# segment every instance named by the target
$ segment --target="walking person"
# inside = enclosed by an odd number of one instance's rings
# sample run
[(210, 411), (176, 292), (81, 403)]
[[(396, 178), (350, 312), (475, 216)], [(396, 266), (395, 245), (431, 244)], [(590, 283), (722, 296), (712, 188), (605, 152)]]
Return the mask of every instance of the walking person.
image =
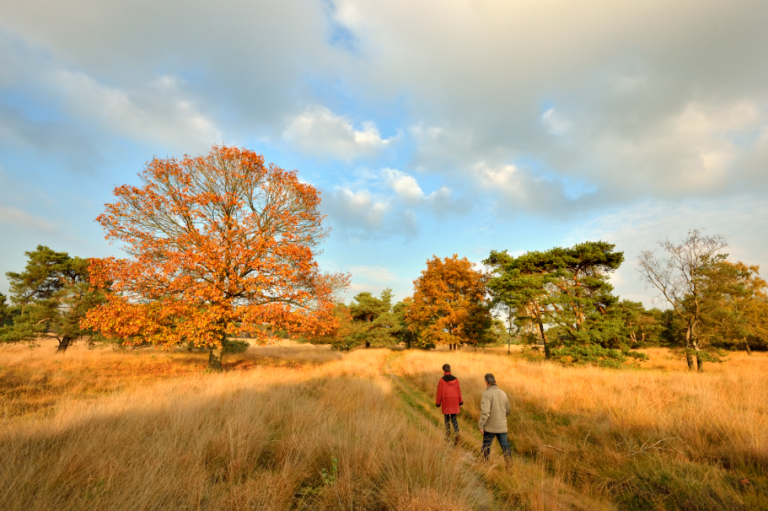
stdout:
[(497, 386), (495, 376), (489, 373), (484, 376), (487, 387), (483, 394), (481, 403), (479, 425), (480, 432), (483, 436), (482, 447), (483, 459), (488, 460), (490, 455), (490, 448), (493, 442), (494, 438), (498, 438), (506, 462), (511, 461), (511, 453), (508, 441), (508, 435), (507, 416), (510, 412), (510, 406), (507, 394)]
[(459, 440), (459, 429), (457, 417), (460, 412), (460, 407), (463, 403), (460, 387), (459, 380), (451, 374), (451, 369), (449, 364), (444, 364), (442, 368), (444, 372), (444, 376), (439, 380), (436, 399), (436, 406), (441, 408), (444, 415), (444, 420), (446, 431), (446, 440), (450, 440), (452, 423), (455, 433), (455, 439), (454, 444), (458, 446)]

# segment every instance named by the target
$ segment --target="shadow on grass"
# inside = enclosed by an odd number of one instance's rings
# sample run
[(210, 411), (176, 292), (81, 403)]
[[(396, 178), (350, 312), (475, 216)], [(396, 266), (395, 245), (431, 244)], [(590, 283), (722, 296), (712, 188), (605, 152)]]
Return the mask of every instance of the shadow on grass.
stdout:
[[(193, 392), (160, 396), (154, 401), (84, 409), (84, 415), (48, 422), (49, 429), (31, 428), (5, 432), (0, 438), (0, 486), (0, 510), (69, 509), (387, 509), (403, 507), (415, 498), (428, 510), (448, 498), (469, 510), (484, 506), (472, 475), (462, 471), (438, 441), (420, 431), (411, 431), (403, 415), (395, 411), (391, 395), (370, 379), (340, 376), (296, 383), (282, 382), (257, 391), (245, 385), (220, 386), (197, 395)], [(419, 462), (402, 463), (409, 457)]]

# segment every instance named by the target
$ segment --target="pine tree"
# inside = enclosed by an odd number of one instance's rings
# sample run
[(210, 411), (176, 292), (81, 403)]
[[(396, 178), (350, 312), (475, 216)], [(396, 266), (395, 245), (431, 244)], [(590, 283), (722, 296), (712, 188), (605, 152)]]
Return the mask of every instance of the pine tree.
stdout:
[(11, 300), (16, 306), (17, 315), (14, 319), (13, 324), (5, 326), (0, 332), (0, 340), (7, 342), (32, 341), (41, 337), (52, 337), (58, 340), (58, 353), (65, 353), (71, 342), (86, 336), (92, 341), (105, 339), (89, 329), (81, 327), (81, 321), (92, 308), (103, 302), (103, 293), (91, 290), (89, 279), (89, 260), (69, 256), (66, 252), (57, 252), (46, 246), (38, 246), (35, 251), (25, 253), (28, 259), (25, 269), (22, 273), (10, 272), (6, 273), (10, 282)]

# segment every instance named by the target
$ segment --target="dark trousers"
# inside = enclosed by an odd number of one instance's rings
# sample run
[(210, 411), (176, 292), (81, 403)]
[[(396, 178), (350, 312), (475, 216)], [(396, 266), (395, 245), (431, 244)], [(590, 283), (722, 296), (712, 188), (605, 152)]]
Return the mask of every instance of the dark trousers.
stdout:
[(507, 433), (492, 433), (484, 431), (483, 435), (482, 450), (483, 459), (488, 460), (490, 455), (490, 449), (493, 442), (494, 438), (498, 438), (499, 443), (501, 447), (504, 456), (511, 459), (511, 453), (508, 441)]
[(457, 418), (458, 414), (444, 414), (444, 420), (446, 432), (446, 438), (450, 437), (451, 431), (451, 425), (452, 423), (456, 435), (458, 436), (459, 432), (459, 427)]

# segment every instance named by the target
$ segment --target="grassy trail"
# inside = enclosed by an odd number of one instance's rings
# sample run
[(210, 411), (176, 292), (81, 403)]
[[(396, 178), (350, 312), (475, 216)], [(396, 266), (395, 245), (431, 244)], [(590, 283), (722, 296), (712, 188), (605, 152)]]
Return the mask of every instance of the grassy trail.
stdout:
[[(393, 372), (390, 363), (393, 358), (399, 356), (396, 352), (385, 359), (383, 371), (390, 379), (394, 385), (394, 389), (401, 402), (403, 410), (415, 427), (435, 428), (436, 434), (440, 434), (444, 425), (439, 416), (429, 406), (429, 400), (425, 394), (414, 388)], [(478, 441), (468, 442), (466, 437), (468, 436), (466, 423), (460, 427), (460, 445), (455, 447), (461, 453), (460, 458), (467, 469), (475, 473), (479, 485), (484, 485), (487, 490), (486, 496), (490, 504), (478, 511), (493, 511), (505, 509), (510, 509), (498, 497), (496, 489), (489, 482), (483, 473), (478, 471), (475, 466), (478, 460), (472, 451), (470, 445), (478, 445)], [(447, 440), (446, 444), (450, 449), (450, 444)]]
[[(465, 413), (459, 416), (460, 430), (460, 445), (455, 449), (460, 449), (465, 467), (477, 477), (478, 483), (486, 486), (491, 503), (487, 510), (518, 509), (532, 509), (532, 501), (529, 497), (530, 488), (524, 490), (518, 487), (516, 476), (522, 469), (529, 477), (531, 472), (539, 472), (540, 467), (513, 453), (512, 470), (506, 467), (502, 457), (493, 451), (490, 463), (482, 460), (479, 447), (482, 443), (482, 438), (474, 420)], [(436, 434), (442, 435), (444, 424), (442, 415), (434, 405), (432, 397), (408, 382), (407, 378), (397, 374), (392, 370), (391, 362), (402, 354), (393, 353), (385, 360), (383, 372), (390, 378), (407, 414), (417, 426), (435, 428)], [(602, 503), (555, 479), (552, 474), (541, 474), (541, 492), (550, 494), (544, 509), (573, 509), (582, 510), (613, 509), (613, 506)]]

